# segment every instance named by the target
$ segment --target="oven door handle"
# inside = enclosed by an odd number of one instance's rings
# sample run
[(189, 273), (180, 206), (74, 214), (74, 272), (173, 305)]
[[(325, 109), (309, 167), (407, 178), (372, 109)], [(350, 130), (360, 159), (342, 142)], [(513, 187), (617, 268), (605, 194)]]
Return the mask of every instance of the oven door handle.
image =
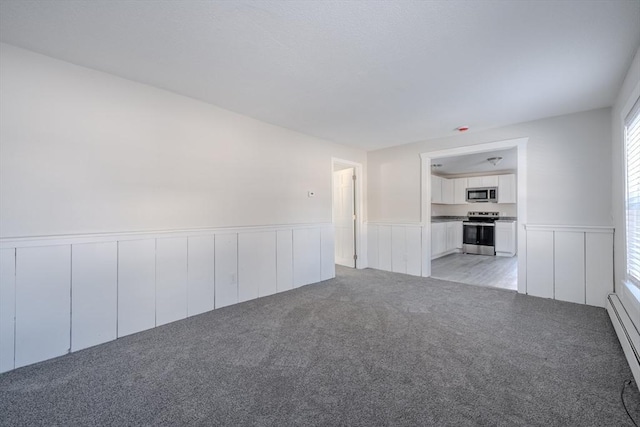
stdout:
[(493, 223), (476, 223), (470, 222), (472, 223), (463, 222), (463, 226), (486, 226), (493, 227), (496, 225)]

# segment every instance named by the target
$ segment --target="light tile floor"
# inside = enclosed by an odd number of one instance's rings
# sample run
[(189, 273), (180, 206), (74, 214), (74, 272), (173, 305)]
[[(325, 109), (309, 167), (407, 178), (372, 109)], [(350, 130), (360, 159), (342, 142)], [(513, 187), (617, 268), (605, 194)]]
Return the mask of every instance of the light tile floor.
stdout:
[(502, 288), (512, 290), (517, 290), (517, 257), (502, 257), (466, 254), (451, 254), (432, 261), (432, 273), (431, 277), (439, 279), (469, 284)]

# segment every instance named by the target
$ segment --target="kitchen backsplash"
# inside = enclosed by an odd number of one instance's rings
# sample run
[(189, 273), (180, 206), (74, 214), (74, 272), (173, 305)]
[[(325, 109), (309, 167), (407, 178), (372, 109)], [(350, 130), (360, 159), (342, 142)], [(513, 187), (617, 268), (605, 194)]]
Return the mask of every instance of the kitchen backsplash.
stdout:
[(507, 204), (485, 203), (474, 203), (472, 204), (455, 205), (433, 204), (431, 205), (432, 211), (432, 216), (466, 216), (469, 211), (482, 211), (499, 212), (500, 216), (517, 217), (517, 204)]

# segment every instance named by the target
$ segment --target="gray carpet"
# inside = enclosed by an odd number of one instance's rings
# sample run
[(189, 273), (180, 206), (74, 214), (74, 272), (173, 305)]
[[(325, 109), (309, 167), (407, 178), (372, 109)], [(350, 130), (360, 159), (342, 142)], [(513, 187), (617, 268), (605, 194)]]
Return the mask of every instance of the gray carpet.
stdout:
[[(597, 308), (525, 296), (513, 292), (371, 270), (359, 271), (340, 268), (336, 279), (207, 313), (76, 353), (0, 375), (0, 425), (248, 425), (271, 426), (303, 425), (510, 426), (632, 426), (622, 406), (619, 395), (624, 381), (632, 376), (605, 310)], [(640, 395), (634, 385), (624, 394), (634, 418), (640, 420)]]

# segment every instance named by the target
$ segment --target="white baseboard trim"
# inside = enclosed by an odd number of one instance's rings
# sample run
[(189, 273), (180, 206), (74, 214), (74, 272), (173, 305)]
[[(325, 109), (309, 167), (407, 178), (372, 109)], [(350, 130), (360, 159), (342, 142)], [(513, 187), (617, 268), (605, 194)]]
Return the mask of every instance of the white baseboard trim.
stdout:
[(627, 312), (620, 301), (619, 296), (612, 292), (607, 299), (607, 307), (606, 307), (619, 340), (630, 367), (636, 383), (640, 383), (640, 336), (634, 326)]
[(456, 248), (445, 252), (434, 255), (433, 255), (431, 259), (432, 261), (436, 259), (441, 258), (448, 255), (458, 253), (462, 253), (462, 249), (460, 249)]

